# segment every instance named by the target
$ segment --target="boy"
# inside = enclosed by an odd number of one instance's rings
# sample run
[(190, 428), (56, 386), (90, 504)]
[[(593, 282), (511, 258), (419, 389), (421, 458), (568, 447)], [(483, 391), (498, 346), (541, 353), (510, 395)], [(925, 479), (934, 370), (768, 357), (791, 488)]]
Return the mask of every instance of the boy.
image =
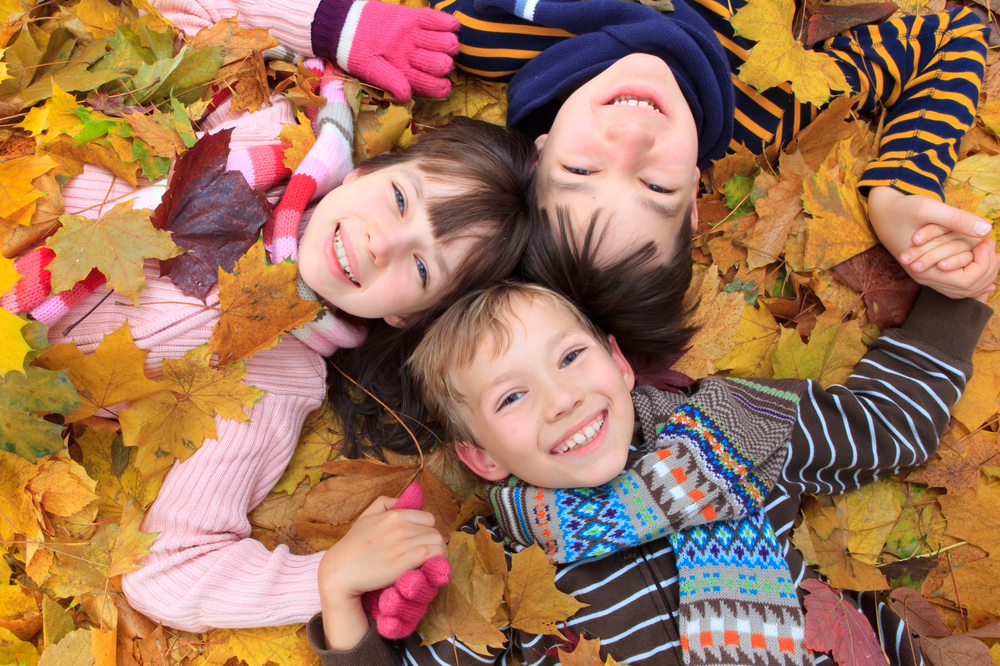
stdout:
[[(786, 540), (802, 491), (839, 493), (927, 459), (970, 372), (971, 352), (991, 310), (972, 300), (953, 301), (925, 289), (906, 324), (881, 336), (846, 385), (824, 390), (813, 382), (793, 380), (744, 381), (709, 378), (688, 396), (634, 387), (634, 374), (612, 338), (598, 331), (567, 301), (540, 286), (506, 284), (464, 297), (433, 325), (411, 360), (422, 397), (454, 437), (459, 458), (486, 480), (501, 534), (517, 549), (536, 541), (558, 565), (557, 586), (589, 606), (568, 621), (574, 632), (602, 638), (602, 647), (620, 662), (632, 664), (745, 663), (812, 664), (802, 645), (802, 614), (793, 589), (807, 572)], [(310, 640), (325, 664), (454, 663), (452, 644), (419, 647), (419, 635), (389, 644), (370, 628), (360, 604), (360, 594), (392, 583), (400, 574), (445, 551), (430, 516), (417, 511), (385, 511), (392, 501), (382, 497), (324, 557), (319, 579), (323, 613), (309, 623)], [(486, 658), (459, 647), (462, 663), (557, 663), (542, 653), (557, 644), (552, 636), (531, 636), (508, 629), (508, 651)], [(879, 617), (892, 663), (920, 663), (890, 612)], [(724, 583), (750, 571), (761, 588), (745, 599)], [(722, 580), (715, 594), (693, 583), (712, 572)], [(636, 519), (623, 510), (622, 498), (634, 506), (637, 497), (646, 499)], [(969, 327), (945, 333), (942, 327), (952, 320), (970, 321)], [(699, 524), (713, 521), (712, 529), (696, 531)], [(768, 597), (764, 583), (772, 583), (776, 591)]]

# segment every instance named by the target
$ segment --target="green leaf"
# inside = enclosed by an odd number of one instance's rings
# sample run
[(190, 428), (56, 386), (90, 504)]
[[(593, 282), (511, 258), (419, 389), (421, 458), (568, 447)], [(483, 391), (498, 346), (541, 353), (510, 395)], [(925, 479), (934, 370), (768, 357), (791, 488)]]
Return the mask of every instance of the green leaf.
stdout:
[(62, 427), (46, 421), (34, 413), (53, 413), (66, 414), (79, 406), (79, 397), (65, 370), (56, 372), (29, 366), (26, 375), (16, 371), (10, 372), (0, 380), (0, 448), (19, 455), (31, 461), (43, 456), (51, 454), (63, 448)]

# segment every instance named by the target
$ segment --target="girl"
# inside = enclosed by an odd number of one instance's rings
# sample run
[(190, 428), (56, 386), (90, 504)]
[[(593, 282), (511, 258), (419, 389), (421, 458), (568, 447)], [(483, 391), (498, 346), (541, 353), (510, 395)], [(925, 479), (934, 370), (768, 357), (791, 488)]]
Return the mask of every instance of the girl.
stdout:
[[(328, 101), (317, 117), (318, 142), (294, 175), (264, 234), (271, 261), (298, 260), (301, 293), (322, 299), (328, 306), (316, 320), (248, 360), (246, 382), (267, 391), (243, 423), (219, 419), (217, 440), (206, 440), (189, 459), (172, 467), (144, 520), (143, 531), (159, 534), (142, 569), (124, 577), (123, 586), (130, 605), (156, 620), (180, 629), (198, 631), (214, 627), (256, 627), (305, 621), (319, 609), (316, 574), (322, 553), (306, 557), (292, 556), (284, 546), (272, 552), (251, 538), (247, 512), (260, 503), (285, 469), (295, 447), (304, 418), (322, 403), (326, 388), (323, 358), (339, 348), (359, 345), (367, 328), (358, 317), (383, 319), (390, 326), (413, 326), (418, 314), (448, 300), (453, 294), (500, 279), (511, 271), (526, 240), (526, 198), (531, 143), (504, 129), (470, 120), (427, 134), (411, 149), (378, 157), (350, 170), (353, 120), (337, 74), (327, 65), (319, 91)], [(38, 285), (47, 277), (42, 266), (4, 298), (5, 308), (28, 312), (50, 325), (50, 343), (74, 342), (86, 353), (92, 353), (104, 336), (127, 322), (137, 346), (148, 351), (146, 370), (157, 374), (164, 359), (176, 359), (208, 340), (218, 316), (218, 292), (213, 289), (205, 302), (183, 295), (169, 279), (159, 277), (156, 261), (146, 262), (147, 285), (136, 308), (105, 298), (102, 276), (39, 302), (38, 289), (28, 291), (26, 280)], [(286, 176), (276, 144), (282, 123), (294, 123), (293, 105), (276, 95), (267, 108), (252, 114), (232, 112), (227, 99), (201, 125), (208, 132), (233, 127), (229, 168), (241, 170), (252, 186), (267, 188)], [(348, 44), (350, 70), (372, 72), (377, 83), (395, 85), (400, 97), (411, 88), (436, 94), (447, 93), (444, 62), (455, 43), (447, 19), (442, 31), (417, 26), (436, 25), (426, 12), (395, 6), (386, 15), (408, 25), (435, 50), (411, 49), (424, 70), (374, 66), (380, 42)], [(67, 211), (97, 218), (118, 201), (131, 200), (135, 208), (154, 208), (165, 189), (161, 184), (134, 191), (99, 168), (89, 166), (62, 189)], [(190, 31), (213, 20), (207, 13), (198, 25), (191, 15), (160, 9)], [(302, 210), (314, 194), (325, 195), (298, 235)], [(364, 9), (358, 27), (372, 19)], [(322, 67), (319, 60), (308, 60), (307, 67)], [(77, 321), (69, 336), (60, 333)]]

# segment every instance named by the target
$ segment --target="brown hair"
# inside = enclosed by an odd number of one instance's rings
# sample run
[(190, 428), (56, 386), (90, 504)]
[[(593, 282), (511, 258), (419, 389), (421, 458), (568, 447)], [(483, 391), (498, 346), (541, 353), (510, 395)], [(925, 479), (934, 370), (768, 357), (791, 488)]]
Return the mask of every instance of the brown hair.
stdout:
[(691, 207), (687, 210), (674, 243), (674, 255), (664, 263), (653, 241), (604, 265), (597, 265), (597, 252), (612, 221), (608, 220), (601, 234), (595, 234), (602, 210), (595, 211), (583, 239), (576, 239), (567, 209), (561, 207), (556, 210), (558, 233), (553, 233), (546, 210), (535, 211), (541, 219), (533, 225), (533, 235), (527, 246), (522, 268), (525, 279), (545, 286), (563, 295), (576, 305), (599, 328), (614, 335), (624, 355), (632, 360), (638, 357), (667, 358), (681, 351), (697, 329), (682, 324), (682, 319), (689, 312), (684, 309), (683, 300), (692, 276), (691, 243)]
[[(606, 335), (595, 326), (569, 301), (550, 289), (532, 284), (505, 282), (485, 289), (469, 293), (460, 298), (440, 317), (429, 328), (408, 362), (417, 395), (449, 434), (457, 440), (476, 444), (476, 439), (462, 409), (469, 402), (456, 385), (454, 372), (470, 366), (479, 354), (491, 353), (494, 358), (504, 353), (510, 345), (512, 332), (513, 304), (517, 297), (534, 302), (540, 301), (553, 308), (563, 308), (574, 317), (585, 331), (610, 352), (610, 344)], [(520, 321), (526, 327), (530, 322)]]
[[(339, 350), (331, 359), (340, 369), (400, 414), (412, 431), (422, 432), (413, 426), (426, 420), (426, 410), (414, 394), (405, 363), (427, 326), (460, 294), (490, 285), (509, 276), (517, 266), (530, 236), (531, 210), (529, 195), (534, 146), (525, 136), (504, 127), (466, 118), (457, 118), (447, 125), (422, 134), (416, 143), (402, 150), (381, 154), (358, 166), (364, 173), (399, 164), (410, 164), (430, 179), (450, 185), (456, 193), (427, 200), (427, 210), (436, 238), (446, 243), (461, 238), (476, 238), (464, 260), (454, 269), (452, 285), (437, 305), (422, 313), (407, 329), (392, 328), (382, 320), (372, 320), (367, 340), (358, 348)], [(414, 452), (414, 444), (404, 429), (375, 401), (357, 389), (337, 371), (331, 369), (329, 397), (345, 424), (344, 453), (356, 453), (365, 440), (393, 450)]]

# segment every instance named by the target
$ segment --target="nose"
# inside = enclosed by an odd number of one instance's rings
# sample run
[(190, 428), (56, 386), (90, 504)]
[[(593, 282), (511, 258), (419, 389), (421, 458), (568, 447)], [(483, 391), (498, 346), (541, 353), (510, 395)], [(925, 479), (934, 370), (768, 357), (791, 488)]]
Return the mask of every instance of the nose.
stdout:
[(366, 228), (366, 233), (368, 242), (367, 249), (373, 263), (379, 268), (383, 268), (391, 264), (394, 258), (401, 252), (407, 241), (405, 228), (401, 225), (381, 224), (370, 221)]
[(556, 421), (563, 417), (571, 414), (582, 404), (584, 395), (575, 382), (557, 379), (553, 379), (548, 386), (548, 397), (546, 415), (550, 422)]
[(613, 144), (620, 164), (630, 162), (636, 158), (640, 157), (652, 148), (655, 142), (656, 134), (652, 129), (638, 121), (610, 124), (606, 131), (606, 139)]

